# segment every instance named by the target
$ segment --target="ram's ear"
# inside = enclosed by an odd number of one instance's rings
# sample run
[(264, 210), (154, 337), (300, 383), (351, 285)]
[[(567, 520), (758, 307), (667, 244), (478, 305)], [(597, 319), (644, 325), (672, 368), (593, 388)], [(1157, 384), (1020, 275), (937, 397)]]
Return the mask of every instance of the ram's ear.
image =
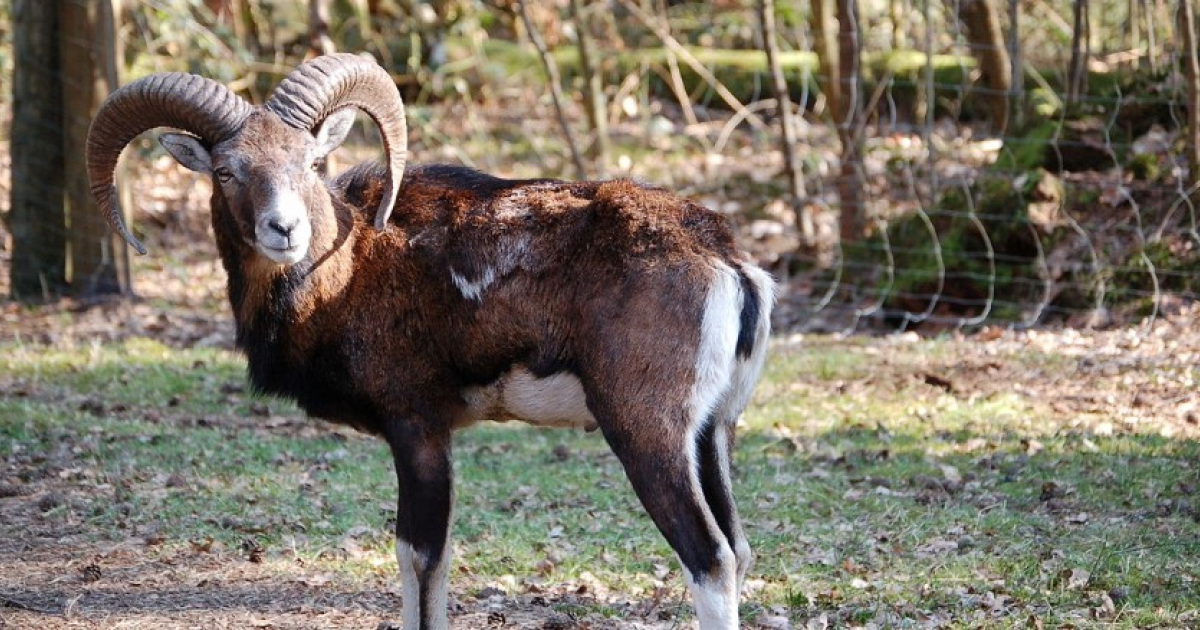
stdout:
[(165, 133), (160, 136), (159, 142), (182, 166), (198, 173), (207, 174), (212, 174), (212, 164), (211, 155), (198, 138), (189, 134), (173, 133)]
[(317, 158), (325, 157), (344, 142), (354, 124), (356, 113), (354, 108), (347, 107), (335, 112), (326, 118), (315, 132)]

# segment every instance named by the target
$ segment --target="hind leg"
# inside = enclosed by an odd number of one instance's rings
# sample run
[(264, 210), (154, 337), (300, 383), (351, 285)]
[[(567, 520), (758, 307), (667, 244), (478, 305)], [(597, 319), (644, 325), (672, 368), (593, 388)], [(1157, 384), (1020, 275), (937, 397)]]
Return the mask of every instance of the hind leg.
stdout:
[(736, 557), (737, 588), (739, 593), (753, 561), (753, 555), (740, 520), (732, 490), (731, 477), (731, 456), (734, 442), (732, 428), (715, 418), (700, 433), (697, 446), (697, 463), (704, 498), (718, 525)]
[[(602, 423), (606, 437), (621, 462), (640, 500), (661, 532), (678, 555), (683, 565), (701, 630), (735, 630), (738, 626), (738, 561), (727, 537), (706, 500), (700, 473), (695, 457), (698, 451), (695, 444), (681, 443), (679, 433), (669, 430), (672, 424), (678, 427), (681, 423), (649, 418), (638, 429), (636, 436), (610, 423)], [(698, 431), (686, 431), (685, 435), (695, 441), (698, 437)]]

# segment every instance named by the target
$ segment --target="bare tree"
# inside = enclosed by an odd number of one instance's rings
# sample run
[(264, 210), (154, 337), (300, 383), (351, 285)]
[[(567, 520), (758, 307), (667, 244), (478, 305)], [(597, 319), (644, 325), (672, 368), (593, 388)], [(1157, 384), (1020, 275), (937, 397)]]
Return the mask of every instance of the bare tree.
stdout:
[(797, 142), (793, 111), (789, 91), (780, 61), (776, 35), (774, 0), (760, 0), (757, 4), (764, 48), (770, 70), (771, 86), (776, 98), (782, 132), (781, 137), (781, 145), (790, 188), (792, 210), (806, 244), (811, 245), (815, 237), (815, 232), (811, 218), (806, 210), (807, 192), (797, 152)]
[(836, 83), (839, 87), (839, 106), (832, 109), (832, 114), (841, 142), (841, 174), (838, 185), (841, 208), (839, 220), (839, 233), (842, 243), (853, 243), (861, 236), (864, 205), (864, 177), (862, 169), (862, 159), (864, 146), (862, 134), (863, 110), (861, 88), (861, 32), (856, 0), (836, 0), (838, 70)]
[(57, 293), (66, 283), (66, 244), (63, 190), (62, 87), (59, 75), (58, 4), (44, 0), (16, 0), (14, 7), (13, 34), (14, 61), (11, 141), (12, 171), (10, 227), (13, 238), (11, 289), (13, 296), (22, 299), (33, 299)]
[(539, 33), (530, 20), (526, 6), (526, 2), (522, 1), (518, 5), (519, 14), (525, 26), (528, 35), (538, 52), (546, 74), (558, 120), (570, 150), (571, 156), (579, 178), (587, 178), (587, 172), (574, 135), (565, 114), (565, 98), (562, 93), (560, 78), (557, 66)]
[(861, 166), (863, 145), (860, 127), (862, 118), (860, 67), (861, 43), (856, 0), (811, 0), (811, 14), (814, 43), (820, 66), (821, 90), (841, 143), (841, 173), (837, 185), (841, 207), (839, 219), (839, 235), (843, 244), (858, 240), (861, 230), (863, 176)]
[(1182, 40), (1183, 61), (1187, 91), (1187, 120), (1185, 144), (1189, 170), (1188, 183), (1192, 199), (1200, 198), (1200, 61), (1197, 50), (1196, 17), (1193, 0), (1179, 0), (1178, 19)]
[(818, 58), (821, 81), (821, 91), (825, 99), (825, 104), (829, 111), (842, 111), (841, 84), (838, 62), (838, 24), (834, 0), (811, 0), (811, 27), (814, 37), (814, 49)]
[(1082, 95), (1086, 93), (1088, 80), (1087, 69), (1087, 61), (1090, 54), (1090, 28), (1089, 5), (1088, 0), (1075, 0), (1073, 8), (1073, 29), (1070, 59), (1068, 73), (1067, 102), (1072, 104), (1078, 102)]
[(89, 188), (85, 152), (88, 130), (93, 116), (110, 92), (117, 87), (114, 14), (111, 0), (59, 0), (61, 66), (64, 91), (64, 172), (70, 224), (70, 281), (73, 294), (84, 295), (131, 292), (128, 250), (111, 230), (95, 205)]
[(231, 27), (236, 37), (247, 49), (257, 56), (263, 52), (256, 15), (256, 9), (253, 4), (255, 0), (204, 0), (205, 6), (213, 15), (217, 22)]
[(607, 169), (609, 150), (609, 143), (607, 123), (607, 107), (602, 78), (598, 68), (589, 16), (583, 5), (583, 0), (571, 0), (570, 7), (578, 39), (578, 47), (583, 78), (583, 94), (586, 112), (593, 137), (592, 142), (589, 147), (589, 156), (602, 172)]
[(986, 99), (993, 123), (998, 131), (1007, 127), (1009, 112), (1009, 94), (1012, 88), (1012, 69), (998, 13), (993, 0), (962, 0), (959, 6), (959, 16), (965, 27), (967, 37), (972, 53), (978, 60), (981, 73), (981, 81), (987, 90)]

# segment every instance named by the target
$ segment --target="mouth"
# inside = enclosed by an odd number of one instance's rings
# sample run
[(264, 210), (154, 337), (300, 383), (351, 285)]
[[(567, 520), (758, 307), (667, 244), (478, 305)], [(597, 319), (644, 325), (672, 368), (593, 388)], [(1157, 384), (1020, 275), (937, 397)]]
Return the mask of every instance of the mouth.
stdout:
[(255, 244), (257, 250), (263, 255), (269, 259), (277, 263), (287, 265), (294, 264), (303, 259), (306, 255), (306, 248), (299, 246), (275, 247), (259, 242)]

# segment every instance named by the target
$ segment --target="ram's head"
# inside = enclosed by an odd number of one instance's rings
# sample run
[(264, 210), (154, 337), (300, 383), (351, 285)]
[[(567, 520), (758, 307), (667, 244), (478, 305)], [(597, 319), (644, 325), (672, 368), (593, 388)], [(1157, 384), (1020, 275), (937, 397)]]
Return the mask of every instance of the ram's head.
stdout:
[(365, 111), (379, 126), (389, 165), (388, 189), (374, 217), (377, 228), (384, 229), (393, 208), (405, 164), (407, 144), (404, 109), (397, 90), (387, 73), (369, 58), (348, 54), (322, 56), (302, 65), (285, 78), (263, 106), (252, 106), (219, 83), (192, 74), (166, 73), (145, 77), (114, 92), (99, 110), (89, 133), (87, 154), (92, 193), (113, 229), (141, 254), (146, 248), (132, 235), (117, 208), (113, 176), (118, 157), (127, 144), (143, 132), (158, 127), (173, 127), (186, 133), (165, 133), (159, 140), (184, 167), (212, 176), (214, 189), (214, 211), (224, 207), (240, 236), (262, 255), (279, 264), (293, 264), (307, 256), (316, 212), (329, 205), (328, 195), (316, 166), (344, 140), (352, 125), (355, 108)]

